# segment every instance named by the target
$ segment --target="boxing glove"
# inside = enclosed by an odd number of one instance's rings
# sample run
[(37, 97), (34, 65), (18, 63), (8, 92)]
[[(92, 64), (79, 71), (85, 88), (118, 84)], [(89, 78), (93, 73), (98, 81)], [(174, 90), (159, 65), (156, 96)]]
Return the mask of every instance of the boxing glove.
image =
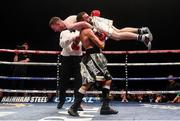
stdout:
[(101, 32), (96, 32), (95, 35), (100, 39), (98, 40), (105, 41), (107, 36), (104, 32), (99, 33)]
[(91, 16), (96, 16), (100, 17), (100, 11), (98, 10), (94, 10), (91, 12)]
[(79, 46), (74, 43), (72, 43), (71, 48), (74, 50), (79, 50), (81, 48)]

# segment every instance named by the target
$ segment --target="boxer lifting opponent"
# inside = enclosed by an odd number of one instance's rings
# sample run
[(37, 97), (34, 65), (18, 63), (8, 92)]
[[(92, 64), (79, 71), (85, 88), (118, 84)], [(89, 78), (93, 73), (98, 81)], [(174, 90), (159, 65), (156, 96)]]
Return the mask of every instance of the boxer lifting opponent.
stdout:
[(99, 40), (92, 30), (93, 29), (86, 28), (84, 29), (82, 29), (80, 33), (80, 39), (84, 48), (85, 48), (86, 52), (86, 53), (82, 60), (81, 65), (81, 72), (83, 83), (78, 92), (77, 98), (75, 100), (73, 104), (68, 111), (68, 113), (72, 116), (79, 116), (78, 112), (78, 107), (79, 107), (86, 92), (91, 86), (93, 84), (98, 81), (102, 84), (102, 101), (103, 103), (100, 110), (100, 114), (103, 115), (116, 114), (119, 112), (115, 110), (111, 108), (110, 109), (109, 103), (110, 99), (109, 98), (110, 87), (112, 82), (112, 78), (107, 68), (107, 61), (105, 57), (101, 52), (101, 48), (102, 50), (104, 47), (105, 41)]

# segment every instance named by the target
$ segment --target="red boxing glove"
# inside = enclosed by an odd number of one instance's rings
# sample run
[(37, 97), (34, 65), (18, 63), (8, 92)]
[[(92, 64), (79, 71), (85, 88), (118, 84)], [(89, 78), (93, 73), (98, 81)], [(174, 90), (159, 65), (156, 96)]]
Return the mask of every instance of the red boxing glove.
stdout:
[(75, 50), (79, 50), (81, 48), (79, 46), (73, 43), (71, 46), (72, 49)]
[(103, 33), (97, 32), (94, 34), (100, 39), (98, 40), (105, 41), (107, 36), (106, 33), (102, 32)]
[(100, 17), (100, 11), (98, 10), (94, 10), (91, 12), (91, 16), (96, 16)]

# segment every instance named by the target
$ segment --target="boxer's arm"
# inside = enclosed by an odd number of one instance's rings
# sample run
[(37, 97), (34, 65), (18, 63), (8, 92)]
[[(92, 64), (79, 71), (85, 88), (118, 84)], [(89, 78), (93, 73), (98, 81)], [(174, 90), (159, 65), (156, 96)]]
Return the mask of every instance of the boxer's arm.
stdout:
[(100, 48), (103, 49), (105, 45), (105, 43), (103, 41), (99, 40), (99, 39), (94, 33), (91, 29), (87, 29), (85, 30), (86, 34), (90, 40)]
[(77, 30), (81, 31), (83, 28), (91, 28), (92, 30), (93, 26), (86, 22), (82, 21), (83, 22), (77, 22), (69, 26), (68, 29)]

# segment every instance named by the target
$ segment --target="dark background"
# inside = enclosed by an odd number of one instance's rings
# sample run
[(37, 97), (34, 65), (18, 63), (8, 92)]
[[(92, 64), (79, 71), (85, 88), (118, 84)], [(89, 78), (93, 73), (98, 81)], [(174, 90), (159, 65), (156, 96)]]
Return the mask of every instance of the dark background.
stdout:
[[(154, 39), (152, 43), (152, 50), (167, 49), (179, 49), (179, 36), (180, 18), (179, 20), (180, 13), (179, 0), (6, 0), (1, 2), (0, 6), (1, 20), (1, 33), (0, 48), (14, 49), (17, 45), (21, 44), (26, 40), (30, 45), (30, 50), (60, 50), (58, 36), (59, 38), (59, 33), (54, 33), (48, 26), (49, 19), (53, 16), (58, 16), (64, 19), (70, 15), (76, 14), (82, 11), (85, 11), (89, 13), (94, 9), (99, 9), (101, 12), (101, 16), (107, 18), (114, 20), (114, 24), (117, 28), (130, 27), (137, 27), (148, 26), (154, 35)], [(175, 66), (157, 66), (153, 67), (129, 67), (129, 77), (135, 77), (168, 76), (168, 74), (179, 75), (179, 67)], [(178, 54), (147, 54), (143, 55), (130, 55), (127, 62), (159, 62), (180, 61)], [(147, 50), (143, 43), (132, 41), (126, 41), (116, 42), (112, 40), (108, 40), (106, 46), (105, 50)], [(56, 77), (56, 67), (29, 67), (28, 71), (30, 76), (48, 76)], [(56, 56), (48, 55), (31, 55), (31, 61), (40, 62), (56, 62)], [(114, 77), (125, 77), (124, 71), (124, 67), (109, 67), (111, 72)], [(125, 56), (115, 55), (107, 56), (108, 62), (118, 62), (123, 63), (125, 60)], [(149, 84), (154, 85), (155, 81), (148, 81), (141, 83), (131, 82), (133, 88), (138, 85), (149, 88)], [(1, 52), (0, 59), (6, 61), (12, 61), (13, 57), (13, 53), (6, 54)], [(2, 75), (11, 75), (11, 67), (1, 66), (0, 70)], [(45, 84), (38, 87), (48, 87), (50, 83), (47, 81), (39, 82)], [(159, 87), (164, 88), (160, 85), (162, 81), (160, 82), (156, 81)], [(54, 81), (51, 87), (55, 87), (55, 81)], [(32, 85), (38, 83), (34, 82)], [(117, 85), (123, 85), (122, 83)]]

